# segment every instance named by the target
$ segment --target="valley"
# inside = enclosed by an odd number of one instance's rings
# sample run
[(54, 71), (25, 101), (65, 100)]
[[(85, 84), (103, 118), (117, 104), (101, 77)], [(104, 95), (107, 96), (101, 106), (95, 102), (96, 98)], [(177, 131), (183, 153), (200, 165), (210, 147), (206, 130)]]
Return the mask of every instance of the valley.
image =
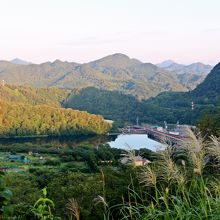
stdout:
[(0, 3), (0, 25), (1, 29), (0, 44), (0, 220), (220, 220), (220, 43), (220, 1), (190, 0), (179, 1), (171, 0), (122, 0), (118, 1), (82, 0), (64, 0), (60, 1), (44, 0), (5, 0)]
[[(151, 64), (144, 64), (139, 61), (118, 54), (84, 65), (64, 63), (57, 61), (49, 67), (47, 76), (41, 80), (35, 75), (30, 76), (21, 70), (24, 66), (29, 69), (33, 64), (12, 64), (22, 66), (16, 82), (7, 83), (9, 79), (0, 85), (0, 170), (5, 174), (4, 179), (9, 191), (13, 193), (13, 197), (8, 197), (11, 202), (10, 207), (14, 208), (12, 214), (4, 212), (4, 216), (15, 216), (24, 219), (32, 219), (36, 216), (33, 208), (39, 199), (49, 199), (56, 204), (51, 210), (54, 216), (49, 219), (68, 219), (73, 217), (66, 207), (70, 202), (75, 201), (80, 204), (80, 215), (84, 219), (103, 219), (103, 215), (109, 215), (113, 218), (120, 219), (126, 214), (120, 211), (126, 207), (125, 201), (132, 200), (140, 214), (140, 203), (150, 198), (139, 178), (149, 171), (165, 181), (157, 186), (162, 188), (160, 193), (165, 190), (167, 174), (168, 170), (167, 165), (173, 166), (177, 173), (181, 173), (184, 168), (190, 177), (187, 181), (195, 180), (195, 188), (200, 182), (196, 173), (192, 172), (191, 166), (198, 172), (204, 172), (202, 178), (211, 174), (213, 178), (218, 178), (215, 174), (215, 163), (210, 160), (203, 170), (198, 170), (196, 163), (189, 166), (191, 158), (200, 156), (201, 151), (191, 151), (194, 144), (200, 143), (200, 135), (191, 131), (186, 140), (181, 140), (176, 136), (170, 133), (171, 140), (161, 140), (161, 135), (165, 134), (161, 127), (170, 124), (181, 124), (196, 125), (205, 137), (203, 144), (205, 148), (212, 147), (219, 143), (217, 139), (208, 139), (214, 135), (219, 136), (220, 76), (220, 64), (216, 65), (201, 83), (193, 90), (192, 84), (179, 83), (177, 78), (171, 77), (175, 82), (175, 87), (164, 86), (170, 76), (167, 71)], [(53, 83), (48, 81), (48, 77), (64, 71), (67, 65), (70, 69), (76, 68), (78, 72), (77, 78), (73, 78), (70, 73), (57, 79), (53, 78)], [(144, 126), (138, 128), (149, 128), (147, 134), (134, 134), (130, 133), (118, 134), (137, 123)], [(181, 182), (173, 183), (169, 186), (176, 191), (180, 190)], [(107, 205), (103, 212), (103, 202), (94, 205), (94, 201), (104, 198)], [(138, 198), (131, 198), (132, 190), (142, 196)], [(196, 207), (200, 205), (190, 197), (190, 202)], [(123, 203), (119, 210), (114, 205), (119, 203)], [(184, 191), (190, 192), (190, 186), (186, 185)], [(217, 155), (207, 151), (210, 158)], [(23, 73), (27, 79), (19, 81)], [(46, 195), (41, 193), (41, 189), (48, 191)], [(87, 68), (95, 74), (88, 75)], [(176, 168), (173, 161), (180, 163)], [(117, 135), (106, 135), (109, 133), (117, 133)], [(174, 136), (178, 143), (172, 142)], [(158, 197), (152, 192), (150, 196)], [(155, 168), (159, 171), (147, 170)], [(64, 84), (62, 79), (68, 79)], [(163, 206), (157, 208), (163, 211)], [(129, 189), (131, 182), (133, 189)], [(60, 65), (66, 66), (60, 69)], [(100, 76), (103, 80), (100, 84)], [(107, 77), (112, 84), (108, 83)], [(149, 132), (153, 130), (155, 134)]]

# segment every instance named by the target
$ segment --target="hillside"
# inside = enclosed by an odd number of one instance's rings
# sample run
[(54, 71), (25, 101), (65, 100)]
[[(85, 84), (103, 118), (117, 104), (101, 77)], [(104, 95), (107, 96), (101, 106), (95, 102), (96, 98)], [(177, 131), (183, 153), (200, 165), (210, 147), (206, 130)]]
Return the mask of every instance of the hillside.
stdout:
[(187, 105), (180, 109), (175, 112), (172, 111), (172, 106), (175, 105), (181, 104), (182, 100), (183, 99), (179, 99), (179, 93), (171, 93), (174, 95), (172, 97), (166, 94), (172, 94), (170, 93), (164, 93), (156, 97), (145, 101), (141, 101), (134, 97), (130, 95), (126, 95), (116, 91), (112, 91), (102, 90), (94, 88), (86, 88), (76, 92), (72, 93), (63, 103), (63, 107), (71, 108), (76, 109), (83, 111), (88, 111), (89, 113), (98, 114), (103, 116), (108, 119), (116, 121), (119, 126), (123, 126), (124, 123), (136, 123), (136, 119), (138, 115), (140, 123), (145, 122), (154, 124), (163, 123), (165, 119), (169, 122), (177, 122), (177, 115), (179, 115), (180, 122), (185, 121), (188, 110), (191, 112), (191, 102), (188, 102)]
[(179, 64), (171, 60), (168, 60), (156, 65), (168, 71), (173, 74), (178, 81), (184, 86), (191, 90), (193, 89), (202, 82), (211, 70), (213, 68), (212, 66), (201, 63), (193, 63), (189, 65), (187, 65)]
[(32, 105), (41, 105), (43, 104), (48, 105), (52, 107), (61, 107), (60, 103), (68, 96), (69, 92), (65, 90), (63, 90), (56, 88), (40, 88), (38, 89), (26, 86), (25, 86), (24, 86), (4, 85), (6, 86), (0, 86), (0, 99), (8, 102), (29, 104)]
[(185, 87), (179, 83), (177, 79), (169, 72), (150, 63), (143, 63), (135, 59), (132, 59), (125, 55), (121, 54), (114, 54), (89, 63), (81, 64), (70, 62), (63, 62), (59, 60), (40, 64), (20, 65), (5, 61), (0, 61), (0, 80), (5, 80), (7, 84), (22, 85), (28, 85), (36, 87), (55, 87), (69, 89), (79, 89), (89, 87), (94, 87), (111, 91), (115, 90), (120, 91), (126, 94), (131, 94), (136, 96), (140, 99), (145, 99), (156, 95), (164, 91), (186, 91)]
[(193, 97), (200, 103), (204, 103), (205, 104), (209, 103), (220, 106), (220, 63), (218, 64), (217, 64), (206, 78), (204, 82), (199, 85), (192, 93)]
[(91, 113), (96, 114), (103, 115), (107, 119), (111, 119), (120, 123), (128, 121), (135, 121), (137, 116), (136, 110), (139, 106), (140, 102), (133, 96), (123, 94), (117, 91), (112, 91), (102, 90), (92, 87), (90, 88), (86, 88), (79, 91), (74, 92), (63, 102), (63, 106), (67, 108), (72, 108), (80, 110), (85, 110)]
[(47, 135), (52, 136), (65, 136), (93, 134), (100, 134), (105, 133), (112, 127), (104, 121), (103, 117), (76, 110), (61, 108), (61, 103), (68, 96), (69, 92), (55, 88), (36, 89), (36, 88), (17, 86), (12, 86), (7, 85), (3, 86), (0, 86), (0, 137), (23, 136)]
[[(154, 98), (149, 99), (144, 102), (147, 105), (153, 106), (159, 109), (166, 120), (168, 120), (165, 114), (163, 114), (163, 109), (165, 109), (175, 116), (176, 120), (180, 120), (185, 123), (192, 123), (196, 121), (204, 112), (216, 112), (220, 105), (220, 63), (214, 67), (203, 82), (195, 89), (189, 92), (183, 93), (185, 92), (169, 93), (163, 93)], [(191, 110), (191, 102), (194, 102), (195, 107), (194, 110)]]
[[(216, 112), (218, 107), (220, 106), (220, 64), (217, 64), (204, 81), (195, 90), (188, 92), (166, 92), (162, 93), (156, 97), (141, 101), (132, 96), (126, 95), (116, 92), (100, 90), (92, 88), (88, 88), (72, 94), (69, 97), (63, 104), (65, 106), (87, 111), (96, 114), (100, 114), (110, 119), (118, 121), (122, 120), (126, 122), (135, 122), (137, 116), (139, 116), (141, 122), (156, 123), (162, 123), (166, 121), (170, 123), (175, 123), (178, 121), (181, 123), (187, 123), (191, 124), (195, 123), (200, 116), (206, 111)], [(194, 110), (191, 109), (191, 104), (192, 100), (196, 106)]]
[(45, 135), (54, 136), (67, 136), (93, 134), (101, 134), (106, 132), (110, 129), (110, 125), (104, 121), (101, 116), (92, 115), (88, 113), (75, 110), (60, 108), (56, 108), (45, 105), (38, 105), (34, 106), (21, 104), (16, 104), (0, 101), (0, 137), (23, 136)]

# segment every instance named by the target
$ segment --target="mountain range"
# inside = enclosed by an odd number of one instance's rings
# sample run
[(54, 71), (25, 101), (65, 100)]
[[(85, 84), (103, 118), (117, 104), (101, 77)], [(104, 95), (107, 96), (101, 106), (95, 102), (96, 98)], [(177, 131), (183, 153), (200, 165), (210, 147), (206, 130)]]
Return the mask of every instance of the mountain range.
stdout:
[(166, 70), (172, 73), (179, 82), (190, 90), (194, 89), (196, 86), (202, 82), (211, 70), (213, 68), (211, 65), (207, 65), (199, 62), (188, 65), (179, 64), (171, 60), (167, 60), (159, 64), (157, 64), (157, 66)]
[(191, 69), (187, 66), (181, 66), (181, 68), (174, 70), (170, 69), (172, 65), (163, 67), (149, 63), (144, 63), (136, 59), (132, 59), (123, 54), (117, 53), (116, 54), (110, 55), (98, 60), (87, 63), (81, 64), (73, 62), (64, 62), (57, 60), (40, 64), (30, 64), (25, 61), (15, 60), (10, 62), (8, 61), (0, 61), (0, 80), (5, 80), (6, 84), (23, 85), (28, 85), (36, 87), (55, 87), (67, 89), (80, 89), (88, 87), (95, 87), (101, 89), (113, 91), (114, 90), (127, 94), (131, 94), (141, 99), (146, 99), (150, 97), (155, 96), (164, 91), (186, 91), (201, 82), (204, 77), (203, 75), (207, 74), (209, 67), (206, 68), (204, 64), (194, 64), (192, 68), (193, 74), (188, 70), (182, 71), (181, 73), (180, 69)]
[[(69, 95), (67, 99), (63, 102), (63, 106), (86, 111), (94, 114), (98, 114), (121, 123), (126, 122), (130, 122), (135, 123), (137, 115), (141, 122), (160, 124), (166, 121), (169, 123), (176, 123), (178, 120), (181, 124), (185, 123), (190, 124), (195, 124), (200, 117), (206, 112), (216, 113), (220, 105), (220, 62), (212, 70), (201, 84), (197, 86), (197, 88), (191, 91), (185, 92), (164, 92), (155, 97), (140, 101), (133, 96), (124, 94), (114, 91), (99, 90), (94, 88), (87, 88)], [(192, 101), (194, 104), (194, 109), (192, 109)]]

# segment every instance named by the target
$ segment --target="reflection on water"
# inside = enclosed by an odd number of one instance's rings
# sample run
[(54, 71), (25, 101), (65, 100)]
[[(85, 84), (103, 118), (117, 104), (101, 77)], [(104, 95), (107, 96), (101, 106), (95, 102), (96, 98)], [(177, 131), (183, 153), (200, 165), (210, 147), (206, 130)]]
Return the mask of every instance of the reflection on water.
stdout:
[(29, 145), (47, 148), (52, 148), (50, 147), (56, 148), (63, 147), (70, 148), (79, 146), (83, 146), (87, 145), (92, 146), (97, 146), (103, 144), (104, 144), (115, 139), (117, 137), (112, 136), (100, 135), (98, 136), (90, 136), (70, 137), (47, 137), (27, 138), (22, 138), (12, 139), (14, 138), (6, 139), (0, 139), (0, 145), (9, 146), (16, 144), (17, 145)]
[(104, 135), (92, 136), (70, 137), (54, 137), (28, 138), (12, 139), (14, 138), (8, 139), (0, 139), (0, 145), (5, 146), (14, 146), (12, 145), (21, 146), (27, 148), (33, 147), (34, 149), (41, 148), (52, 148), (56, 149), (63, 148), (71, 148), (81, 146), (88, 146), (95, 147), (104, 144), (108, 143), (111, 147), (116, 148), (129, 149), (127, 148), (136, 149), (145, 148), (149, 149), (153, 151), (157, 151), (157, 150), (165, 147), (160, 143), (148, 138), (147, 134), (131, 134), (121, 135), (123, 134), (116, 136), (108, 136)]
[(135, 149), (146, 148), (151, 150), (154, 151), (160, 150), (165, 148), (166, 147), (162, 144), (158, 142), (148, 138), (149, 137), (145, 134), (121, 134), (113, 141), (111, 141), (109, 142), (110, 146), (115, 148), (130, 149), (128, 148)]

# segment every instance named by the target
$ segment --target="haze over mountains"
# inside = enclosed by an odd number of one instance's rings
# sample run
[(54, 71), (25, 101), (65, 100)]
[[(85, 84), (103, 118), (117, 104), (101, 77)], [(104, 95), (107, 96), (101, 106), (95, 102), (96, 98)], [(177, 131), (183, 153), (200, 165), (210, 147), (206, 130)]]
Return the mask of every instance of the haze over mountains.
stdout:
[(32, 63), (18, 58), (16, 58), (10, 61), (10, 62), (15, 64), (22, 65), (28, 65)]
[(168, 60), (156, 65), (172, 73), (180, 83), (189, 89), (194, 89), (197, 85), (201, 83), (212, 69), (213, 68), (211, 65), (207, 65), (199, 62), (188, 65), (179, 64), (171, 60)]
[(211, 66), (197, 63), (186, 66), (172, 62), (167, 62), (157, 65), (149, 63), (144, 63), (136, 59), (132, 59), (123, 54), (117, 53), (92, 62), (82, 64), (71, 62), (63, 62), (59, 60), (52, 62), (48, 62), (40, 64), (31, 64), (28, 62), (22, 60), (16, 59), (10, 62), (6, 61), (0, 61), (0, 79), (5, 80), (7, 84), (24, 85), (30, 85), (36, 87), (55, 87), (69, 89), (79, 89), (89, 87), (95, 87), (100, 89), (121, 91), (126, 94), (131, 94), (138, 97), (140, 99), (144, 99), (155, 96), (164, 91), (186, 91), (193, 88), (202, 81), (211, 69)]

